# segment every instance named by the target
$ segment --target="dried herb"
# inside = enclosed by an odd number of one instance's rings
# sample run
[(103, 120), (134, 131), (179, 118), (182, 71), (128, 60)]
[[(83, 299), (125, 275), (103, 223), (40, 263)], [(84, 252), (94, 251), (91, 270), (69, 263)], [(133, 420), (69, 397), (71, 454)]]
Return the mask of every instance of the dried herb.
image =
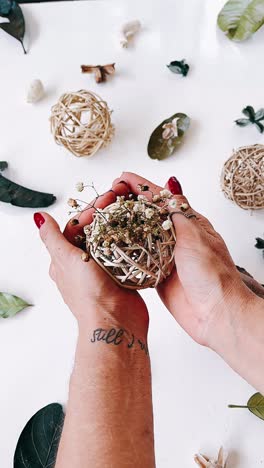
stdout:
[(167, 66), (170, 70), (172, 72), (177, 74), (181, 74), (182, 76), (186, 77), (188, 73), (190, 68), (188, 64), (186, 62), (184, 58), (183, 60), (179, 61), (173, 61), (168, 65)]
[[(15, 206), (23, 207), (38, 208), (47, 207), (53, 203), (57, 199), (54, 195), (47, 193), (40, 192), (29, 189), (19, 185), (11, 181), (0, 174), (0, 201), (10, 203)], [(7, 166), (7, 162), (0, 162), (0, 170), (4, 170)]]
[(148, 155), (153, 159), (163, 160), (164, 159), (171, 155), (182, 142), (185, 133), (188, 129), (190, 125), (190, 118), (186, 114), (182, 113), (177, 113), (165, 120), (155, 129), (151, 135), (148, 145)]
[(14, 458), (14, 468), (54, 468), (60, 439), (64, 421), (64, 415), (62, 406), (57, 403), (52, 403), (41, 409), (28, 421), (19, 438), (16, 448)]
[(244, 127), (252, 124), (256, 126), (260, 133), (263, 133), (264, 129), (264, 125), (260, 122), (264, 121), (264, 108), (259, 109), (256, 113), (254, 109), (252, 106), (248, 106), (242, 110), (242, 112), (247, 118), (238, 119), (234, 122), (239, 126)]
[(10, 35), (16, 39), (21, 43), (24, 52), (26, 55), (26, 51), (24, 47), (23, 40), (25, 32), (25, 23), (23, 13), (20, 7), (16, 1), (12, 0), (0, 0), (0, 16), (9, 20), (9, 22), (0, 23), (0, 28)]
[(8, 318), (12, 317), (25, 308), (31, 306), (31, 304), (29, 304), (25, 301), (17, 296), (6, 293), (0, 292), (0, 318)]
[(263, 0), (229, 0), (224, 6), (218, 17), (218, 25), (221, 30), (226, 33), (228, 38), (235, 41), (242, 41), (253, 35), (264, 23), (264, 4)]
[(111, 75), (115, 73), (115, 63), (111, 63), (113, 64), (103, 65), (104, 66), (99, 65), (95, 66), (89, 65), (81, 65), (82, 74), (83, 73), (93, 73), (95, 76), (95, 81), (98, 83), (105, 82), (107, 78), (107, 75)]
[(248, 404), (244, 406), (236, 405), (228, 405), (229, 408), (238, 408), (247, 409), (252, 413), (259, 418), (264, 420), (264, 397), (261, 393), (256, 393), (252, 396), (251, 396), (247, 403)]

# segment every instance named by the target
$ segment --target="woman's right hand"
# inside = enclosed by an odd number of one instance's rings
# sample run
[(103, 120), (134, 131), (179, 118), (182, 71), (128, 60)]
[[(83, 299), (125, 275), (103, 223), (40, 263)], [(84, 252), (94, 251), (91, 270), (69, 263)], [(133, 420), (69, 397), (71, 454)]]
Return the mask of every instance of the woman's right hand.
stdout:
[[(175, 227), (177, 239), (175, 251), (175, 261), (176, 267), (168, 278), (158, 286), (158, 292), (165, 305), (179, 323), (196, 342), (213, 348), (215, 337), (225, 322), (236, 319), (236, 312), (244, 309), (255, 296), (244, 284), (223, 240), (207, 219), (190, 208), (187, 213), (193, 213), (197, 217), (187, 218), (180, 213), (171, 215)], [(115, 182), (125, 181), (133, 193), (140, 194), (139, 185), (148, 185), (150, 192), (144, 192), (144, 195), (151, 197), (151, 193), (158, 194), (162, 188), (133, 173), (124, 173)], [(170, 211), (180, 211), (179, 206), (184, 203), (190, 204), (182, 194), (180, 185), (175, 178), (171, 178), (166, 187), (170, 189), (177, 202), (177, 208)]]

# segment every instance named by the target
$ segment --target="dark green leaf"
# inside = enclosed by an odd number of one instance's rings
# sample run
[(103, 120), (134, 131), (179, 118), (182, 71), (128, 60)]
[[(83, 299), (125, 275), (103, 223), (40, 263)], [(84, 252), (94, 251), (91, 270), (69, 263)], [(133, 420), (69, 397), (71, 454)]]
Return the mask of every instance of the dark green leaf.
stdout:
[(255, 120), (259, 121), (260, 120), (264, 120), (264, 108), (262, 108), (258, 110), (255, 115)]
[(264, 249), (264, 239), (260, 238), (256, 238), (256, 242), (255, 247), (258, 249)]
[(167, 66), (170, 70), (171, 71), (174, 73), (183, 75), (184, 77), (187, 76), (190, 67), (189, 66), (185, 61), (186, 60), (183, 60), (179, 61), (173, 61), (168, 65)]
[(52, 403), (41, 409), (28, 421), (19, 438), (15, 452), (14, 459), (14, 468), (54, 468), (56, 460), (57, 452), (63, 426), (64, 420), (64, 415), (62, 406), (57, 403)]
[(264, 129), (264, 125), (259, 122), (256, 122), (254, 123), (257, 128), (261, 134), (262, 132), (263, 134)]
[(3, 171), (8, 167), (8, 163), (5, 161), (0, 161), (0, 171)]
[(248, 117), (250, 121), (251, 120), (253, 123), (255, 120), (255, 111), (253, 107), (252, 106), (248, 106), (242, 110), (242, 113)]
[(8, 318), (12, 317), (22, 310), (30, 305), (22, 299), (16, 296), (6, 293), (1, 293), (0, 291), (0, 317), (3, 318)]
[(218, 17), (218, 25), (222, 31), (224, 31), (230, 39), (237, 41), (242, 41), (248, 38), (258, 30), (264, 23), (264, 0), (229, 0), (224, 6)]
[(26, 53), (23, 42), (25, 31), (25, 23), (23, 13), (20, 7), (16, 1), (12, 0), (0, 0), (0, 16), (7, 18), (9, 22), (0, 23), (0, 27), (7, 33), (19, 41), (23, 47), (24, 53)]
[(55, 195), (40, 192), (29, 189), (19, 185), (9, 180), (0, 174), (0, 201), (10, 203), (13, 205), (22, 207), (39, 208), (46, 207), (52, 204), (56, 199)]
[(243, 127), (249, 125), (251, 123), (249, 119), (239, 119), (235, 120), (235, 123), (239, 126)]
[(243, 406), (244, 405), (228, 405), (229, 408), (238, 408), (247, 409), (256, 416), (261, 419), (264, 420), (264, 399), (263, 395), (259, 393), (255, 393), (248, 401), (247, 405)]
[[(151, 135), (148, 145), (148, 154), (152, 159), (156, 159), (161, 160), (166, 158), (172, 154), (181, 143), (183, 139), (184, 134), (188, 129), (190, 125), (190, 118), (185, 114), (181, 113), (177, 113), (165, 120), (155, 129)], [(163, 125), (167, 124), (172, 122), (174, 118), (179, 118), (177, 124), (178, 132), (178, 136), (168, 139), (164, 139), (162, 136), (164, 130)]]

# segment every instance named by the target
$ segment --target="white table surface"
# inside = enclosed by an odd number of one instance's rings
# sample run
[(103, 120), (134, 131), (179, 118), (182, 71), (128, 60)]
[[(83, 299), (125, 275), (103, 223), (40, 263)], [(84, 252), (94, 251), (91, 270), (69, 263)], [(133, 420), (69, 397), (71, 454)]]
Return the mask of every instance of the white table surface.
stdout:
[[(39, 4), (22, 6), (27, 25), (26, 47), (30, 50), (25, 57), (19, 44), (0, 31), (1, 72), (0, 77), (0, 159), (9, 161), (8, 177), (27, 186), (57, 194), (58, 201), (48, 210), (63, 226), (68, 218), (66, 201), (69, 196), (76, 196), (75, 183), (80, 180), (93, 181), (100, 192), (108, 189), (112, 180), (124, 170), (136, 171), (162, 185), (171, 176), (176, 174), (193, 205), (210, 219), (225, 239), (236, 263), (248, 269), (260, 281), (264, 281), (264, 263), (260, 251), (254, 248), (254, 238), (264, 234), (264, 214), (246, 212), (226, 200), (220, 190), (219, 179), (222, 166), (234, 148), (245, 144), (264, 143), (264, 138), (253, 128), (240, 129), (232, 123), (241, 116), (241, 109), (249, 104), (257, 108), (264, 106), (263, 89), (264, 64), (263, 59), (264, 29), (245, 44), (230, 43), (216, 28), (216, 17), (224, 0), (169, 0), (163, 1), (141, 0), (109, 2), (98, 1)], [(51, 402), (66, 402), (69, 376), (72, 368), (76, 338), (75, 322), (48, 276), (49, 258), (39, 239), (38, 232), (32, 220), (33, 210), (18, 208), (1, 203), (0, 264), (0, 290), (19, 295), (35, 304), (15, 318), (0, 322), (0, 466), (10, 468), (17, 439), (27, 420), (41, 407)], [(263, 466), (264, 456), (263, 436), (264, 423), (246, 411), (227, 409), (227, 403), (245, 403), (254, 390), (215, 354), (193, 343), (169, 315), (151, 290), (144, 293), (151, 314), (150, 347), (152, 363), (157, 468), (193, 467), (193, 453), (200, 450), (213, 456), (222, 443), (231, 453), (229, 467), (252, 468)], [(51, 107), (63, 92), (86, 88), (99, 93), (114, 111), (113, 118), (116, 128), (116, 135), (111, 145), (91, 158), (78, 159), (53, 142), (48, 121)], [(183, 145), (175, 155), (162, 162), (149, 160), (146, 150), (149, 135), (158, 123), (176, 112), (186, 112), (192, 119), (192, 126)], [(107, 63), (116, 61), (117, 75), (106, 84), (96, 85), (92, 76), (80, 74), (80, 65), (84, 63)], [(131, 49), (123, 50), (118, 46), (117, 31), (124, 20), (136, 18), (142, 21), (144, 29)], [(34, 78), (41, 78), (47, 90), (46, 99), (33, 106), (25, 102), (26, 88)], [(186, 58), (192, 68), (185, 79), (171, 73), (165, 66), (172, 60)]]

